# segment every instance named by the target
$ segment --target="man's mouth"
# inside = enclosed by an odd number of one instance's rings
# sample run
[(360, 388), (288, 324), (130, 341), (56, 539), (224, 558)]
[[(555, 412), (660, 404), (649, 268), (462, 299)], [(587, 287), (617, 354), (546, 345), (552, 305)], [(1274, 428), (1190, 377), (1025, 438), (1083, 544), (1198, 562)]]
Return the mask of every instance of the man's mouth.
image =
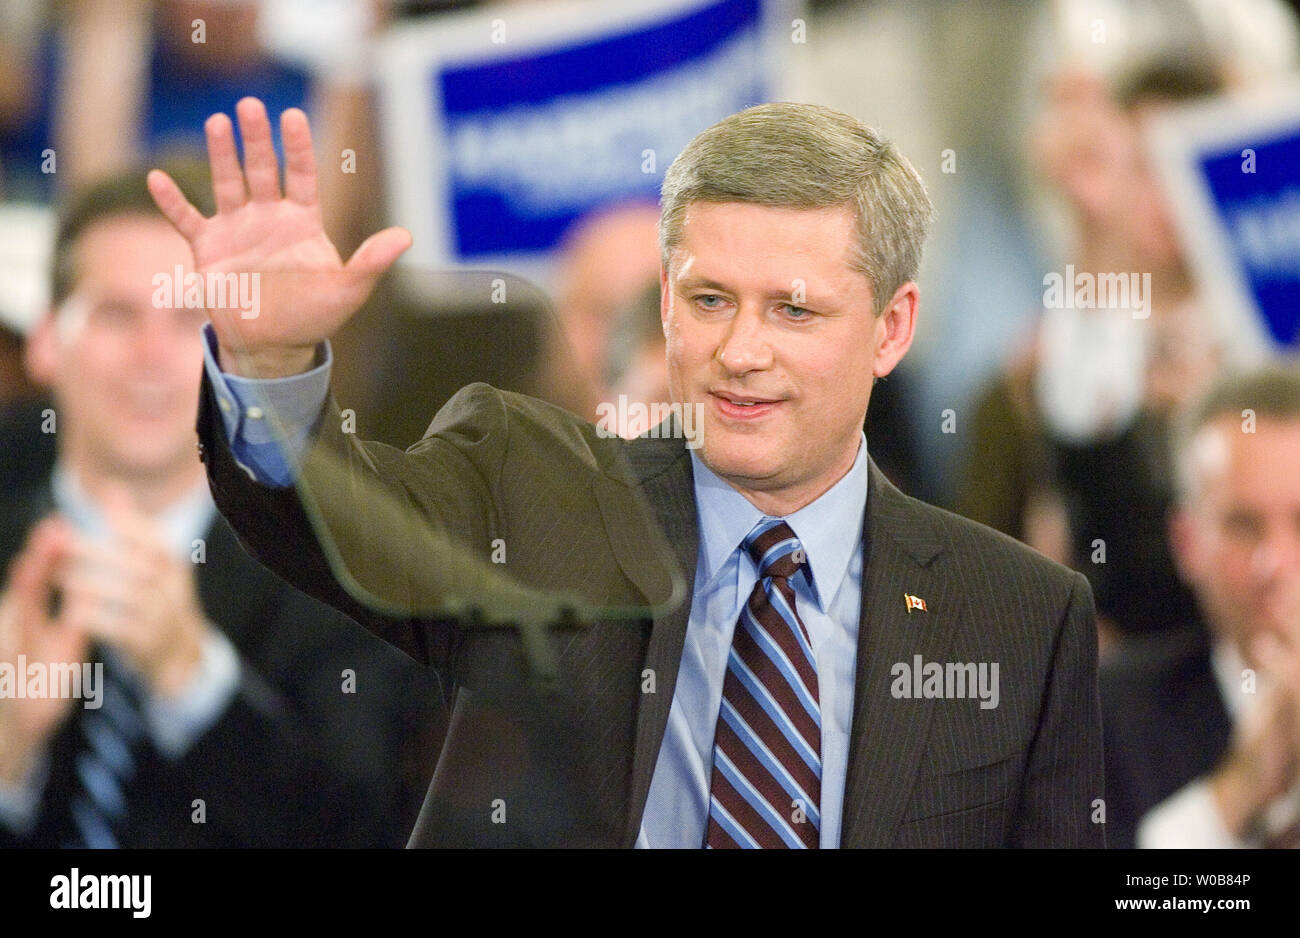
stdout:
[(781, 404), (782, 400), (748, 395), (737, 394), (721, 391), (709, 391), (716, 408), (722, 415), (732, 419), (747, 420), (756, 419), (771, 413)]

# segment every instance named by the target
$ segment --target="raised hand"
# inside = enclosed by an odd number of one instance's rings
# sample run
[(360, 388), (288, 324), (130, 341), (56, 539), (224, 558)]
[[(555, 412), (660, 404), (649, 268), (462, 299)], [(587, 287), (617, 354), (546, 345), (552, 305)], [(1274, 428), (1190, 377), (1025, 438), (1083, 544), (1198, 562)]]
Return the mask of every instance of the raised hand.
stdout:
[(233, 304), (224, 309), (208, 309), (219, 344), (222, 369), (250, 377), (272, 378), (303, 372), (311, 366), (317, 344), (331, 335), (365, 302), (378, 279), (411, 244), (410, 232), (396, 226), (374, 234), (344, 263), (324, 230), (317, 195), (316, 166), (306, 114), (294, 107), (281, 114), (281, 133), (286, 161), (284, 195), (280, 192), (279, 169), (265, 107), (256, 97), (239, 100), (236, 110), (244, 145), (244, 168), (239, 165), (231, 122), (224, 113), (211, 116), (205, 126), (217, 213), (205, 219), (164, 171), (150, 171), (147, 185), (160, 210), (192, 246), (196, 273), (257, 275), (259, 304), (253, 317)]

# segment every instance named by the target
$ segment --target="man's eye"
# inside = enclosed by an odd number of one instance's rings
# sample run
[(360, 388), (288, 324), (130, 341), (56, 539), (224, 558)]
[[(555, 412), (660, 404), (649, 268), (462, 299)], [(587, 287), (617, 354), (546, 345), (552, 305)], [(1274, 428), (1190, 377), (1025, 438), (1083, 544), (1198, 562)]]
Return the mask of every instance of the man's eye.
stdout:
[(696, 302), (707, 309), (716, 309), (723, 302), (720, 296), (712, 294), (705, 294), (696, 297)]
[(799, 320), (806, 319), (811, 317), (811, 311), (805, 308), (799, 307), (789, 303), (782, 303), (781, 307), (791, 319), (795, 319)]
[(1224, 528), (1230, 537), (1244, 541), (1257, 541), (1262, 534), (1262, 526), (1257, 519), (1248, 515), (1236, 514), (1231, 514), (1224, 519)]
[(92, 310), (90, 318), (98, 325), (120, 328), (132, 325), (135, 319), (135, 312), (129, 305), (113, 302), (106, 302), (96, 305)]

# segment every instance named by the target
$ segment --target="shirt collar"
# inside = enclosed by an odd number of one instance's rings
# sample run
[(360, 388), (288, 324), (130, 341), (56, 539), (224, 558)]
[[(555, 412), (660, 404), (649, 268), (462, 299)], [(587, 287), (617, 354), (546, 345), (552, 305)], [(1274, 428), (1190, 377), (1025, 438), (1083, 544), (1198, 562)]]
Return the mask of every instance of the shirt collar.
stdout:
[[(187, 559), (191, 556), (193, 540), (203, 537), (212, 523), (216, 510), (205, 478), (153, 519), (161, 530), (172, 553), (179, 558)], [(70, 466), (60, 460), (55, 466), (52, 478), (53, 499), (56, 507), (85, 535), (92, 538), (107, 540), (112, 535), (103, 509), (86, 491)]]
[[(1258, 699), (1258, 693), (1243, 693), (1243, 674), (1247, 664), (1232, 642), (1224, 640), (1216, 640), (1211, 647), (1211, 665), (1216, 684), (1229, 715), (1234, 723), (1242, 719)], [(1270, 682), (1268, 674), (1261, 670), (1256, 670), (1257, 691), (1263, 691)]]
[[(855, 550), (860, 543), (868, 482), (866, 437), (862, 434), (855, 461), (849, 471), (826, 492), (809, 504), (784, 518), (799, 539), (808, 558), (814, 598), (824, 612), (847, 570)], [(691, 450), (694, 484), (701, 542), (699, 580), (706, 587), (720, 574), (732, 554), (739, 550), (743, 539), (765, 515), (739, 492), (705, 466), (695, 450)], [(822, 595), (818, 584), (828, 587), (829, 593)]]

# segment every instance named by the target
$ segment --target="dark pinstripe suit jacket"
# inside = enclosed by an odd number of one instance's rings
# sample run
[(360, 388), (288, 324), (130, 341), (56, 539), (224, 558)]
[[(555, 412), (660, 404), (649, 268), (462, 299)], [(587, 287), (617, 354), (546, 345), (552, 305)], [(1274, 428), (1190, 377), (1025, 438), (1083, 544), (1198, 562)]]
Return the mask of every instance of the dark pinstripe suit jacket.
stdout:
[[(863, 600), (842, 836), (844, 846), (1103, 846), (1094, 800), (1103, 798), (1094, 614), (1087, 580), (996, 532), (903, 495), (871, 464), (864, 539)], [(691, 604), (655, 618), (604, 620), (551, 637), (561, 680), (545, 687), (528, 680), (518, 639), (510, 629), (469, 629), (460, 621), (376, 614), (343, 589), (328, 566), (296, 492), (257, 485), (233, 460), (205, 377), (197, 431), (216, 502), (253, 555), (300, 588), (327, 601), (440, 674), (452, 714), (446, 741), (410, 845), (631, 845), (636, 837), (674, 691)], [(690, 460), (682, 439), (617, 440), (599, 437), (594, 427), (540, 401), (477, 384), (464, 388), (439, 412), (422, 441), (404, 452), (344, 434), (334, 401), (325, 406), (315, 444), (341, 456), (351, 477), (378, 481), (411, 516), (425, 518), (486, 561), (494, 545), (506, 549), (509, 571), (521, 581), (546, 588), (576, 590), (606, 605), (642, 603), (664, 592), (664, 575), (633, 492), (644, 497), (691, 592), (698, 538)], [(913, 664), (920, 661), (998, 664), (999, 705), (985, 710), (978, 699), (905, 699), (893, 694), (895, 663)], [(340, 549), (362, 560), (391, 550), (392, 533), (375, 525)], [(905, 593), (924, 598), (927, 610), (908, 612)], [(334, 503), (322, 510), (347, 514), (348, 506)]]

